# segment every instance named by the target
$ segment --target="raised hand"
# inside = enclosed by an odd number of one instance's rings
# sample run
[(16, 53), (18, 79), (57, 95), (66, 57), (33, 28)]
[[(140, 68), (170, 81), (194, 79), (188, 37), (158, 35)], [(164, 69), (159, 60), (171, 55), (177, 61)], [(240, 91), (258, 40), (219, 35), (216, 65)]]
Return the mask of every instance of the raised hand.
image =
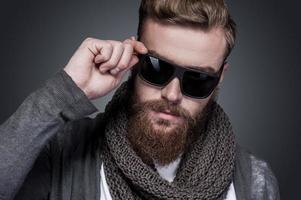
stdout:
[(147, 49), (142, 42), (138, 42), (132, 37), (122, 42), (111, 40), (101, 40), (93, 38), (88, 38), (84, 40), (64, 68), (65, 71), (77, 85), (87, 96), (90, 100), (104, 96), (114, 89), (118, 87), (127, 71), (138, 62), (137, 54), (143, 54), (147, 53)]

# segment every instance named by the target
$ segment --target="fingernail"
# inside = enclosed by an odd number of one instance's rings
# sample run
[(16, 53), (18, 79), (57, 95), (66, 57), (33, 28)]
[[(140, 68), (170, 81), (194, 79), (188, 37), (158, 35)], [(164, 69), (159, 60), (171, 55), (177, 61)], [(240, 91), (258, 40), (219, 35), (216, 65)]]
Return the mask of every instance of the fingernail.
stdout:
[(100, 71), (101, 73), (105, 73), (106, 69), (105, 68), (101, 68)]
[(114, 75), (115, 75), (119, 72), (119, 68), (114, 68), (116, 69), (113, 69), (109, 72)]
[(143, 47), (146, 53), (148, 52), (148, 50), (144, 45)]
[(116, 75), (118, 73), (116, 71), (112, 70), (109, 72), (113, 75)]

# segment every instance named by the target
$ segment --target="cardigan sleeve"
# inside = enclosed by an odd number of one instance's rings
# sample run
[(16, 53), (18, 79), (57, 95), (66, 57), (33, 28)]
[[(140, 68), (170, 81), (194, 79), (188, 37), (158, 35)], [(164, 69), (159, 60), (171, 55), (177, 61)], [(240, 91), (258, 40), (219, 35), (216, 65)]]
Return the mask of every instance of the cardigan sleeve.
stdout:
[(52, 169), (51, 159), (48, 146), (45, 146), (41, 152), (36, 160), (34, 165), (26, 177), (26, 178), (20, 189), (17, 193), (14, 199), (15, 200), (49, 200), (50, 196), (51, 186), (51, 167)]
[[(63, 128), (68, 121), (79, 119), (87, 115), (94, 113), (98, 110), (87, 97), (81, 89), (76, 85), (68, 74), (62, 69), (44, 83), (40, 88), (29, 95), (18, 108), (4, 123), (0, 125), (0, 200), (12, 200), (25, 180), (26, 176), (37, 176), (37, 174), (30, 174), (30, 171), (36, 162), (40, 172), (44, 171), (46, 173), (51, 165), (43, 161), (47, 160), (47, 145), (51, 138)], [(43, 166), (38, 164), (43, 162)]]

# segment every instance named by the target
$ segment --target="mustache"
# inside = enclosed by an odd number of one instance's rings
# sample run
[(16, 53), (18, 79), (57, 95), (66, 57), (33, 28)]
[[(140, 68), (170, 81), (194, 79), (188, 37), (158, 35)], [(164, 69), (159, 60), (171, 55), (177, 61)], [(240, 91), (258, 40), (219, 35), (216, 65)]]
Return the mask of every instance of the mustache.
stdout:
[(192, 119), (192, 117), (188, 111), (179, 105), (172, 104), (167, 101), (163, 100), (148, 100), (150, 101), (141, 102), (134, 104), (132, 108), (133, 108), (134, 111), (138, 111), (145, 110), (143, 111), (150, 110), (157, 112), (162, 112), (166, 113), (187, 119)]

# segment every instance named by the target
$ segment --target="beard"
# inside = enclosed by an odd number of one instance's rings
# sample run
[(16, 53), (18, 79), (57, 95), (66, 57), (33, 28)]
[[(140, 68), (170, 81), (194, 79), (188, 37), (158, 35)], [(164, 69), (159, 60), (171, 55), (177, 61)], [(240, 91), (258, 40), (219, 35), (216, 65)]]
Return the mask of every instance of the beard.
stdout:
[[(166, 100), (152, 100), (144, 102), (139, 102), (137, 96), (133, 94), (128, 112), (129, 120), (127, 130), (127, 137), (134, 150), (144, 163), (153, 167), (155, 162), (156, 163), (163, 166), (168, 164), (175, 160), (184, 153), (185, 153), (192, 144), (200, 135), (201, 131), (205, 126), (207, 119), (211, 109), (212, 102), (216, 100), (217, 94), (217, 89), (207, 103), (203, 110), (197, 113), (195, 117), (192, 117), (189, 112), (180, 106), (172, 104)], [(170, 114), (178, 117), (181, 119), (180, 123), (173, 123), (167, 119), (149, 117), (151, 112), (164, 112), (168, 110)]]

